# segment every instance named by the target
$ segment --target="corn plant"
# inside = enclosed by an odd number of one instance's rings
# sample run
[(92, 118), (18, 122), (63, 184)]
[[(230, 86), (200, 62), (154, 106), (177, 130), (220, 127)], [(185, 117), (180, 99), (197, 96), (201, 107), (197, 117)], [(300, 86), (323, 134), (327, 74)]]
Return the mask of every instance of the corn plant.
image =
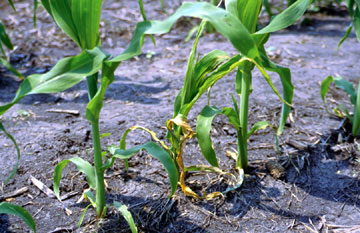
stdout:
[[(79, 0), (73, 1), (41, 0), (42, 4), (56, 23), (81, 49), (81, 53), (75, 56), (62, 59), (48, 72), (44, 74), (31, 75), (24, 80), (20, 86), (13, 100), (9, 103), (0, 107), (0, 115), (4, 114), (5, 112), (27, 95), (41, 93), (55, 93), (68, 89), (81, 81), (86, 77), (88, 89), (89, 102), (86, 109), (86, 117), (91, 124), (92, 130), (94, 153), (94, 168), (90, 163), (79, 157), (72, 158), (62, 161), (55, 167), (54, 176), (54, 192), (59, 199), (59, 188), (62, 169), (70, 162), (76, 165), (79, 170), (85, 174), (90, 188), (95, 190), (96, 194), (94, 198), (90, 191), (85, 194), (96, 208), (96, 216), (100, 218), (106, 213), (105, 199), (104, 176), (105, 170), (111, 166), (114, 160), (102, 155), (100, 142), (99, 119), (105, 93), (107, 88), (114, 80), (114, 72), (121, 62), (141, 53), (141, 48), (144, 41), (144, 28), (148, 28), (148, 23), (142, 24), (143, 28), (137, 29), (129, 46), (122, 54), (112, 58), (99, 47), (101, 43), (99, 33), (99, 27), (101, 12), (102, 0)], [(169, 172), (176, 172), (176, 167), (172, 160), (166, 157), (157, 156)], [(141, 0), (139, 0), (141, 12), (145, 19), (144, 7)], [(100, 86), (98, 86), (98, 81), (99, 71), (101, 71)], [(155, 148), (149, 145), (150, 150)]]
[(338, 106), (334, 110), (335, 115), (342, 118), (347, 117), (352, 125), (352, 136), (360, 136), (360, 82), (358, 83), (358, 87), (357, 91), (351, 82), (345, 80), (341, 77), (335, 77), (329, 76), (321, 83), (321, 97), (328, 113), (331, 114), (326, 106), (326, 97), (330, 85), (333, 81), (337, 87), (343, 89), (350, 97), (350, 101), (353, 106), (354, 104), (354, 111), (352, 115), (347, 108), (342, 105)]
[[(257, 21), (262, 5), (262, 1), (225, 1), (226, 8), (225, 12), (229, 15), (234, 15), (238, 21), (242, 24), (249, 33), (254, 47), (253, 54), (247, 50), (248, 54), (244, 53), (243, 50), (235, 46), (238, 49), (243, 60), (238, 66), (236, 77), (235, 89), (240, 99), (240, 103), (233, 97), (234, 108), (226, 108), (220, 111), (215, 107), (206, 106), (200, 114), (197, 124), (197, 135), (199, 140), (199, 144), (205, 157), (211, 165), (218, 166), (216, 157), (209, 134), (212, 120), (216, 114), (220, 113), (224, 114), (228, 117), (231, 124), (236, 128), (238, 136), (238, 140), (236, 160), (236, 168), (246, 171), (248, 162), (247, 149), (247, 141), (250, 135), (257, 130), (267, 126), (268, 122), (261, 122), (257, 123), (253, 126), (252, 130), (248, 131), (248, 102), (252, 87), (252, 77), (251, 73), (255, 66), (259, 69), (270, 86), (283, 102), (282, 112), (279, 125), (277, 129), (277, 135), (281, 134), (284, 128), (285, 123), (291, 109), (291, 104), (293, 96), (293, 86), (291, 83), (291, 77), (290, 70), (275, 64), (270, 61), (265, 52), (264, 45), (269, 38), (269, 33), (279, 30), (290, 25), (300, 18), (301, 15), (305, 12), (306, 8), (311, 1), (298, 1), (278, 15), (271, 21), (269, 25), (262, 29), (257, 31)], [(279, 94), (265, 70), (272, 71), (278, 73), (283, 86), (283, 98)], [(248, 45), (252, 45), (249, 40)]]
[[(251, 72), (255, 66), (259, 69), (270, 86), (283, 102), (283, 108), (277, 134), (281, 134), (290, 111), (293, 94), (293, 88), (289, 69), (282, 67), (271, 62), (267, 57), (264, 46), (269, 37), (269, 33), (282, 29), (290, 25), (300, 18), (311, 0), (300, 0), (279, 15), (266, 27), (256, 32), (258, 15), (261, 8), (261, 1), (230, 0), (225, 2), (226, 9), (220, 9), (211, 4), (204, 2), (185, 3), (171, 16), (162, 22), (151, 21), (149, 27), (146, 31), (150, 33), (162, 33), (168, 30), (177, 19), (183, 16), (199, 17), (211, 23), (217, 31), (226, 37), (239, 52), (236, 56), (230, 58), (225, 52), (217, 50), (211, 52), (196, 63), (196, 46), (203, 27), (199, 31), (189, 58), (184, 84), (174, 102), (174, 111), (173, 118), (167, 121), (167, 136), (170, 146), (159, 140), (154, 132), (139, 126), (134, 126), (125, 132), (120, 142), (120, 146), (112, 146), (108, 149), (114, 156), (125, 160), (129, 158), (142, 148), (142, 146), (126, 149), (126, 137), (129, 132), (136, 129), (141, 129), (149, 132), (153, 139), (170, 155), (177, 165), (179, 176), (180, 185), (184, 194), (200, 198), (199, 196), (186, 186), (184, 181), (186, 172), (204, 170), (222, 172), (218, 165), (209, 134), (211, 122), (202, 126), (198, 125), (197, 137), (205, 157), (212, 166), (201, 166), (184, 167), (182, 156), (186, 141), (194, 135), (187, 118), (189, 112), (200, 97), (205, 92), (220, 79), (233, 70), (237, 68), (236, 89), (241, 98), (240, 111), (231, 110), (228, 114), (231, 123), (237, 124), (239, 143), (236, 167), (240, 169), (236, 187), (242, 182), (243, 172), (247, 166), (247, 145), (248, 131), (247, 127), (248, 111), (248, 100), (251, 88)], [(266, 70), (277, 72), (283, 85), (284, 93), (283, 98), (274, 86)], [(267, 125), (265, 121), (256, 124), (249, 134)], [(203, 198), (209, 198), (219, 195), (219, 193), (212, 193)], [(208, 115), (207, 107), (202, 112), (201, 117)]]

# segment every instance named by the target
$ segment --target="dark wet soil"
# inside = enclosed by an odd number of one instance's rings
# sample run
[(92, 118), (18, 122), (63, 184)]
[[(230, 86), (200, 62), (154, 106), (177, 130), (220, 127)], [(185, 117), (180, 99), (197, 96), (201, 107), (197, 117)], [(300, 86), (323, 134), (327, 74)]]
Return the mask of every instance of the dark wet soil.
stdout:
[[(280, 142), (281, 154), (277, 153), (274, 146), (275, 136), (271, 130), (263, 130), (253, 136), (249, 143), (250, 170), (241, 188), (215, 200), (201, 201), (186, 197), (178, 190), (174, 197), (169, 200), (170, 186), (162, 165), (143, 152), (129, 160), (130, 168), (127, 174), (122, 162), (118, 161), (106, 172), (107, 202), (117, 201), (127, 205), (140, 232), (359, 232), (360, 219), (359, 154), (355, 144), (360, 140), (348, 137), (348, 125), (340, 120), (331, 118), (326, 112), (320, 98), (319, 83), (329, 75), (339, 75), (355, 83), (360, 79), (359, 59), (360, 47), (353, 33), (338, 51), (336, 48), (349, 23), (348, 17), (312, 14), (308, 16), (311, 24), (296, 26), (272, 35), (266, 47), (276, 62), (291, 69), (295, 87), (294, 110)], [(8, 184), (1, 186), (0, 197), (24, 187), (28, 188), (27, 192), (5, 200), (23, 206), (33, 215), (39, 232), (129, 232), (126, 222), (115, 209), (110, 208), (107, 217), (100, 221), (95, 220), (94, 210), (89, 209), (81, 228), (77, 228), (77, 223), (87, 203), (77, 203), (87, 186), (85, 177), (70, 165), (64, 169), (61, 190), (62, 195), (74, 192), (63, 204), (39, 191), (30, 181), (30, 176), (34, 176), (51, 189), (54, 166), (63, 159), (79, 156), (92, 162), (92, 151), (91, 128), (84, 114), (87, 101), (86, 83), (83, 82), (62, 93), (27, 96), (0, 119), (17, 141), (23, 153), (17, 175)], [(156, 36), (157, 48), (147, 39), (142, 55), (122, 63), (116, 73), (115, 81), (107, 90), (105, 103), (101, 115), (100, 132), (112, 134), (102, 140), (103, 151), (108, 145), (118, 144), (123, 132), (131, 126), (140, 125), (148, 128), (163, 136), (166, 121), (172, 117), (173, 101), (183, 82), (187, 60), (192, 44), (183, 42), (187, 33), (198, 21), (183, 18), (169, 34)], [(17, 2), (19, 9), (16, 13), (12, 12), (5, 1), (1, 4), (1, 19), (9, 29), (9, 33), (17, 47), (9, 54), (16, 68), (27, 74), (45, 72), (61, 57), (77, 54), (74, 44), (57, 29), (41, 8), (38, 13), (38, 28), (32, 29), (30, 3)], [(104, 3), (102, 38), (104, 49), (115, 55), (123, 50), (129, 41), (136, 21), (141, 20), (136, 1), (109, 1)], [(253, 76), (254, 89), (250, 102), (250, 124), (264, 119), (277, 124), (281, 103), (256, 70)], [(236, 133), (223, 117), (215, 118), (213, 134), (214, 145), (223, 169), (230, 169), (234, 163), (225, 156), (226, 151), (236, 147)], [(213, 87), (211, 104), (221, 107), (230, 106), (231, 101), (230, 93), (234, 93), (234, 73), (220, 81)], [(10, 141), (0, 133), (0, 181), (4, 181), (15, 163), (15, 151)], [(0, 104), (9, 103), (21, 82), (1, 68), (0, 79)], [(201, 56), (213, 49), (222, 49), (232, 54), (236, 53), (220, 34), (208, 34), (201, 37), (199, 49)], [(217, 176), (189, 176), (189, 185), (199, 192), (221, 190), (225, 186)], [(18, 218), (0, 214), (0, 232), (27, 232), (27, 228)], [(205, 164), (195, 139), (188, 142), (184, 155), (186, 165)], [(340, 90), (333, 88), (329, 94), (329, 108), (341, 103), (349, 105), (348, 97)], [(149, 19), (165, 18), (167, 14), (161, 10), (159, 1), (146, 2)], [(284, 177), (275, 179), (266, 168), (269, 161), (278, 161), (285, 169)], [(149, 136), (139, 131), (129, 134), (129, 146), (139, 144), (150, 140)], [(190, 125), (194, 127), (197, 114), (208, 100), (204, 97), (198, 102), (189, 116)], [(80, 115), (48, 112), (51, 109), (78, 110)], [(167, 1), (166, 9), (170, 13), (180, 4), (180, 0)], [(281, 90), (279, 78), (271, 73), (275, 85)], [(72, 211), (70, 215), (65, 214), (64, 207)]]

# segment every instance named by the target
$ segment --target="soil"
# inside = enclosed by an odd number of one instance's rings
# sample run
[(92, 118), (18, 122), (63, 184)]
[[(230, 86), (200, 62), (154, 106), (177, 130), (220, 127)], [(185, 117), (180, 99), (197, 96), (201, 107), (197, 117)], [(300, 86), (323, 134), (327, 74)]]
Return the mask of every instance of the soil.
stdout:
[[(347, 122), (328, 116), (320, 98), (319, 82), (330, 75), (339, 75), (354, 83), (360, 79), (360, 46), (352, 33), (339, 50), (335, 49), (350, 22), (348, 17), (318, 13), (306, 16), (305, 24), (295, 26), (272, 35), (266, 46), (275, 62), (291, 68), (293, 82), (295, 86), (294, 110), (280, 141), (281, 154), (277, 153), (274, 146), (275, 137), (272, 130), (267, 129), (257, 132), (249, 142), (249, 160), (250, 168), (243, 185), (238, 189), (220, 198), (206, 201), (185, 197), (180, 190), (169, 200), (170, 186), (162, 164), (143, 151), (129, 160), (130, 168), (127, 173), (122, 161), (117, 161), (113, 167), (106, 172), (107, 202), (117, 201), (126, 205), (132, 214), (140, 232), (360, 232), (360, 174), (359, 153), (355, 145), (359, 140), (350, 136)], [(88, 187), (84, 176), (69, 164), (64, 170), (61, 185), (61, 194), (73, 194), (61, 203), (40, 191), (29, 179), (32, 175), (51, 189), (54, 166), (61, 160), (77, 156), (92, 161), (91, 127), (84, 114), (87, 102), (86, 83), (82, 82), (62, 93), (27, 96), (4, 115), (1, 119), (5, 127), (16, 139), (22, 152), (19, 169), (15, 177), (0, 189), (0, 197), (24, 187), (29, 188), (26, 192), (15, 197), (7, 198), (8, 202), (19, 204), (30, 212), (37, 224), (38, 232), (130, 232), (126, 222), (116, 209), (110, 208), (106, 217), (97, 221), (93, 209), (89, 208), (81, 228), (76, 227), (82, 212), (88, 203), (84, 202), (78, 203), (83, 191)], [(158, 46), (153, 46), (149, 37), (145, 42), (143, 54), (121, 64), (116, 73), (115, 81), (107, 90), (105, 103), (101, 113), (100, 132), (112, 134), (102, 139), (102, 145), (104, 152), (109, 144), (118, 144), (123, 132), (131, 126), (140, 125), (155, 131), (160, 138), (164, 138), (166, 121), (172, 117), (174, 99), (182, 85), (185, 74), (187, 58), (193, 43), (184, 43), (187, 32), (200, 21), (186, 18), (177, 23), (170, 33), (155, 37)], [(1, 1), (1, 17), (16, 47), (10, 54), (11, 62), (26, 75), (45, 72), (62, 57), (77, 54), (76, 46), (58, 30), (42, 8), (38, 10), (37, 28), (32, 28), (32, 3), (16, 1), (17, 12), (13, 12), (6, 1)], [(102, 28), (103, 48), (115, 55), (120, 53), (128, 44), (136, 22), (141, 20), (136, 1), (111, 1), (104, 2)], [(253, 92), (250, 99), (249, 124), (265, 120), (277, 125), (281, 103), (257, 70), (253, 75)], [(216, 117), (212, 133), (221, 168), (229, 170), (235, 164), (225, 156), (226, 151), (236, 147), (236, 133), (223, 117)], [(234, 73), (220, 80), (213, 88), (211, 103), (219, 108), (232, 105), (230, 93), (234, 93)], [(0, 181), (4, 181), (16, 162), (15, 150), (10, 141), (0, 133)], [(198, 192), (222, 190), (226, 187), (219, 177), (206, 175), (188, 177), (188, 185)], [(199, 50), (201, 56), (214, 49), (221, 49), (233, 54), (237, 53), (220, 34), (204, 34), (200, 41)], [(1, 68), (0, 79), (0, 105), (11, 101), (21, 81)], [(166, 12), (162, 11), (159, 1), (149, 0), (144, 2), (150, 19), (163, 19), (182, 3), (178, 0), (166, 1)], [(0, 215), (0, 232), (29, 232), (25, 224), (14, 216)], [(195, 138), (186, 145), (184, 156), (186, 165), (205, 164)], [(349, 98), (340, 90), (331, 88), (328, 98), (329, 109), (341, 103), (349, 106)], [(151, 140), (148, 135), (139, 130), (129, 134), (128, 147)], [(204, 96), (196, 105), (189, 116), (190, 125), (194, 128), (197, 115), (208, 100)], [(277, 175), (267, 170), (269, 161), (279, 167), (282, 174)], [(50, 109), (78, 110), (81, 114), (53, 113)], [(280, 82), (276, 74), (271, 74), (275, 85), (281, 90)], [(69, 216), (64, 212), (65, 207), (72, 212)]]

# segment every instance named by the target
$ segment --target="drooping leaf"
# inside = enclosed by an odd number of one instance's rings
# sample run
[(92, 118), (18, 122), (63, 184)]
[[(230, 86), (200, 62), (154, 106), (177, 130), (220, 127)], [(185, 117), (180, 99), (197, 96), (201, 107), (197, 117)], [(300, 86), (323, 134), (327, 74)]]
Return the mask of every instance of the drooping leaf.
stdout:
[(350, 99), (352, 104), (355, 105), (356, 101), (356, 95), (357, 95), (354, 87), (352, 83), (346, 80), (339, 76), (339, 77), (334, 78), (335, 86), (343, 90), (349, 95), (350, 95)]
[(150, 21), (138, 23), (132, 40), (128, 48), (121, 54), (113, 59), (113, 61), (121, 61), (125, 57), (137, 55), (141, 52), (140, 48), (143, 44), (144, 34), (160, 34), (168, 32), (176, 21), (181, 17), (185, 16), (202, 18), (213, 24), (217, 31), (230, 41), (236, 49), (244, 55), (250, 58), (259, 58), (259, 54), (252, 38), (246, 28), (237, 17), (226, 11), (224, 9), (218, 8), (206, 2), (185, 2), (174, 14), (164, 21)]
[(29, 94), (48, 93), (56, 93), (68, 89), (81, 81), (86, 76), (92, 75), (102, 69), (103, 61), (108, 57), (97, 47), (92, 50), (87, 50), (76, 56), (63, 59), (56, 64), (49, 72), (40, 75), (38, 74), (32, 75), (26, 78), (21, 84), (13, 100), (9, 103), (0, 107), (0, 115), (4, 114), (5, 112), (24, 97)]
[(168, 174), (172, 191), (171, 196), (174, 194), (177, 188), (178, 178), (178, 172), (175, 164), (167, 150), (157, 144), (153, 142), (147, 142), (147, 143), (133, 147), (129, 149), (123, 150), (118, 147), (114, 146), (108, 147), (109, 152), (114, 155), (114, 157), (122, 159), (128, 159), (136, 153), (141, 150), (145, 150), (152, 156), (160, 161), (164, 166)]
[[(267, 70), (272, 72), (276, 72), (279, 76), (282, 84), (283, 90), (283, 98), (286, 102), (291, 104), (292, 102), (293, 97), (294, 93), (294, 87), (291, 80), (291, 74), (290, 69), (281, 66), (274, 63), (267, 57), (266, 52), (264, 46), (261, 46), (259, 50), (261, 54), (262, 61), (261, 66), (265, 68)], [(283, 102), (282, 106), (282, 110), (279, 125), (277, 132), (277, 135), (280, 135), (283, 131), (286, 121), (290, 113), (291, 109), (289, 105), (284, 102)]]
[(199, 145), (201, 149), (202, 153), (207, 161), (213, 166), (215, 167), (219, 167), (218, 163), (210, 135), (210, 131), (212, 127), (212, 122), (215, 116), (222, 112), (217, 108), (215, 107), (205, 106), (200, 113), (197, 119), (196, 129), (196, 133)]
[(257, 34), (261, 34), (274, 32), (285, 28), (293, 24), (298, 20), (299, 20), (306, 10), (308, 6), (312, 1), (313, 0), (297, 0), (297, 1), (285, 10), (278, 15), (273, 18), (269, 24), (264, 28), (257, 32), (255, 33)]
[(127, 222), (129, 226), (132, 233), (136, 233), (138, 232), (136, 227), (135, 223), (131, 214), (128, 210), (126, 206), (126, 205), (120, 203), (115, 201), (114, 204), (114, 205), (121, 213)]
[(0, 205), (0, 214), (9, 214), (14, 215), (21, 218), (26, 224), (26, 225), (36, 233), (36, 225), (32, 217), (25, 209), (20, 206), (13, 204), (5, 202), (1, 202)]
[(326, 96), (328, 92), (330, 84), (334, 81), (334, 80), (332, 76), (328, 76), (327, 78), (322, 81), (320, 90), (320, 94), (323, 101), (324, 105), (326, 105)]
[(3, 131), (6, 136), (11, 140), (15, 147), (17, 154), (17, 160), (13, 170), (7, 178), (6, 177), (5, 183), (6, 183), (16, 174), (19, 164), (21, 156), (19, 147), (18, 146), (16, 141), (12, 135), (6, 131), (6, 130), (1, 122), (0, 123), (0, 131)]
[(96, 187), (95, 171), (94, 169), (89, 162), (86, 161), (79, 157), (75, 157), (73, 158), (64, 160), (57, 164), (54, 171), (53, 183), (54, 191), (54, 192), (59, 200), (60, 199), (59, 184), (60, 186), (61, 175), (62, 171), (66, 165), (70, 162), (74, 163), (79, 171), (85, 174), (89, 185), (92, 189), (95, 189)]

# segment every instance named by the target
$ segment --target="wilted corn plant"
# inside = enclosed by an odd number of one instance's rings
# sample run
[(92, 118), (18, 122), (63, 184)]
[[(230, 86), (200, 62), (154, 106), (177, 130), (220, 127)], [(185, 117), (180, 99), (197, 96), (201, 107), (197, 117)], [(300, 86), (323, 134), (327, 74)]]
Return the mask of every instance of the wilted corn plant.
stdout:
[[(109, 159), (103, 160), (100, 142), (99, 119), (105, 93), (107, 88), (114, 80), (114, 71), (121, 62), (141, 53), (141, 48), (144, 41), (143, 29), (136, 31), (132, 40), (128, 48), (121, 54), (114, 58), (102, 51), (99, 47), (101, 43), (99, 33), (99, 27), (101, 12), (102, 0), (78, 0), (74, 1), (42, 0), (42, 4), (57, 24), (82, 50), (79, 55), (62, 59), (48, 72), (44, 74), (37, 74), (27, 77), (20, 86), (13, 100), (9, 103), (0, 107), (0, 116), (27, 95), (41, 93), (55, 93), (68, 89), (81, 81), (86, 77), (88, 88), (89, 102), (86, 109), (86, 116), (92, 126), (92, 130), (94, 153), (94, 168), (90, 163), (79, 157), (64, 160), (56, 166), (54, 174), (54, 192), (59, 199), (59, 185), (63, 168), (70, 162), (74, 163), (80, 171), (86, 175), (88, 183), (91, 188), (96, 190), (95, 200), (90, 200), (96, 207), (96, 217), (102, 217), (106, 213), (104, 179), (104, 171), (113, 164), (113, 159)], [(166, 157), (157, 156), (168, 171), (176, 171), (176, 167), (172, 160)], [(100, 85), (98, 88), (98, 75), (101, 70), (101, 76)], [(140, 8), (144, 17), (142, 1), (139, 0)], [(132, 218), (126, 217), (129, 223), (134, 224)], [(91, 192), (87, 192), (87, 196), (91, 199), (92, 195)], [(120, 211), (126, 214), (125, 208), (121, 207)], [(142, 25), (147, 28), (149, 24), (146, 23)], [(136, 229), (134, 225), (131, 229)]]
[[(225, 2), (226, 9), (220, 9), (208, 3), (185, 3), (171, 16), (163, 22), (151, 21), (148, 33), (156, 33), (165, 32), (161, 29), (169, 29), (176, 20), (183, 16), (199, 17), (213, 24), (216, 30), (226, 37), (240, 53), (230, 59), (225, 52), (217, 50), (211, 52), (195, 63), (197, 41), (202, 28), (199, 32), (189, 59), (184, 85), (175, 100), (173, 119), (167, 121), (167, 138), (172, 146), (167, 146), (164, 142), (160, 141), (153, 132), (142, 127), (135, 126), (126, 131), (121, 139), (119, 147), (113, 146), (108, 149), (116, 157), (127, 159), (143, 147), (139, 146), (126, 150), (125, 138), (129, 132), (135, 129), (142, 129), (149, 132), (155, 141), (159, 143), (171, 156), (176, 163), (179, 171), (180, 184), (184, 194), (199, 197), (187, 187), (184, 182), (186, 171), (208, 170), (223, 173), (218, 167), (217, 159), (211, 143), (210, 135), (211, 121), (215, 114), (220, 112), (216, 107), (205, 106), (198, 119), (197, 136), (204, 156), (213, 167), (203, 166), (184, 167), (182, 159), (183, 150), (187, 139), (191, 138), (194, 134), (187, 122), (187, 115), (200, 96), (219, 80), (234, 69), (238, 69), (236, 80), (236, 90), (241, 97), (240, 108), (236, 105), (234, 109), (228, 108), (221, 112), (226, 114), (238, 132), (238, 153), (236, 157), (236, 167), (239, 171), (240, 175), (234, 188), (239, 187), (242, 181), (243, 172), (247, 167), (247, 138), (255, 131), (268, 125), (267, 121), (254, 124), (252, 131), (248, 132), (248, 101), (251, 90), (251, 72), (255, 66), (259, 69), (270, 86), (284, 103), (281, 118), (277, 131), (277, 135), (281, 134), (290, 111), (293, 94), (293, 88), (291, 81), (290, 70), (275, 64), (270, 61), (266, 54), (264, 46), (269, 37), (269, 33), (282, 29), (292, 24), (302, 16), (311, 0), (300, 0), (274, 18), (268, 26), (256, 32), (258, 16), (262, 5), (261, 0), (248, 1), (244, 0), (229, 0)], [(279, 94), (265, 70), (273, 71), (279, 74), (284, 90), (283, 98)], [(214, 193), (204, 197), (209, 198), (220, 194)]]

